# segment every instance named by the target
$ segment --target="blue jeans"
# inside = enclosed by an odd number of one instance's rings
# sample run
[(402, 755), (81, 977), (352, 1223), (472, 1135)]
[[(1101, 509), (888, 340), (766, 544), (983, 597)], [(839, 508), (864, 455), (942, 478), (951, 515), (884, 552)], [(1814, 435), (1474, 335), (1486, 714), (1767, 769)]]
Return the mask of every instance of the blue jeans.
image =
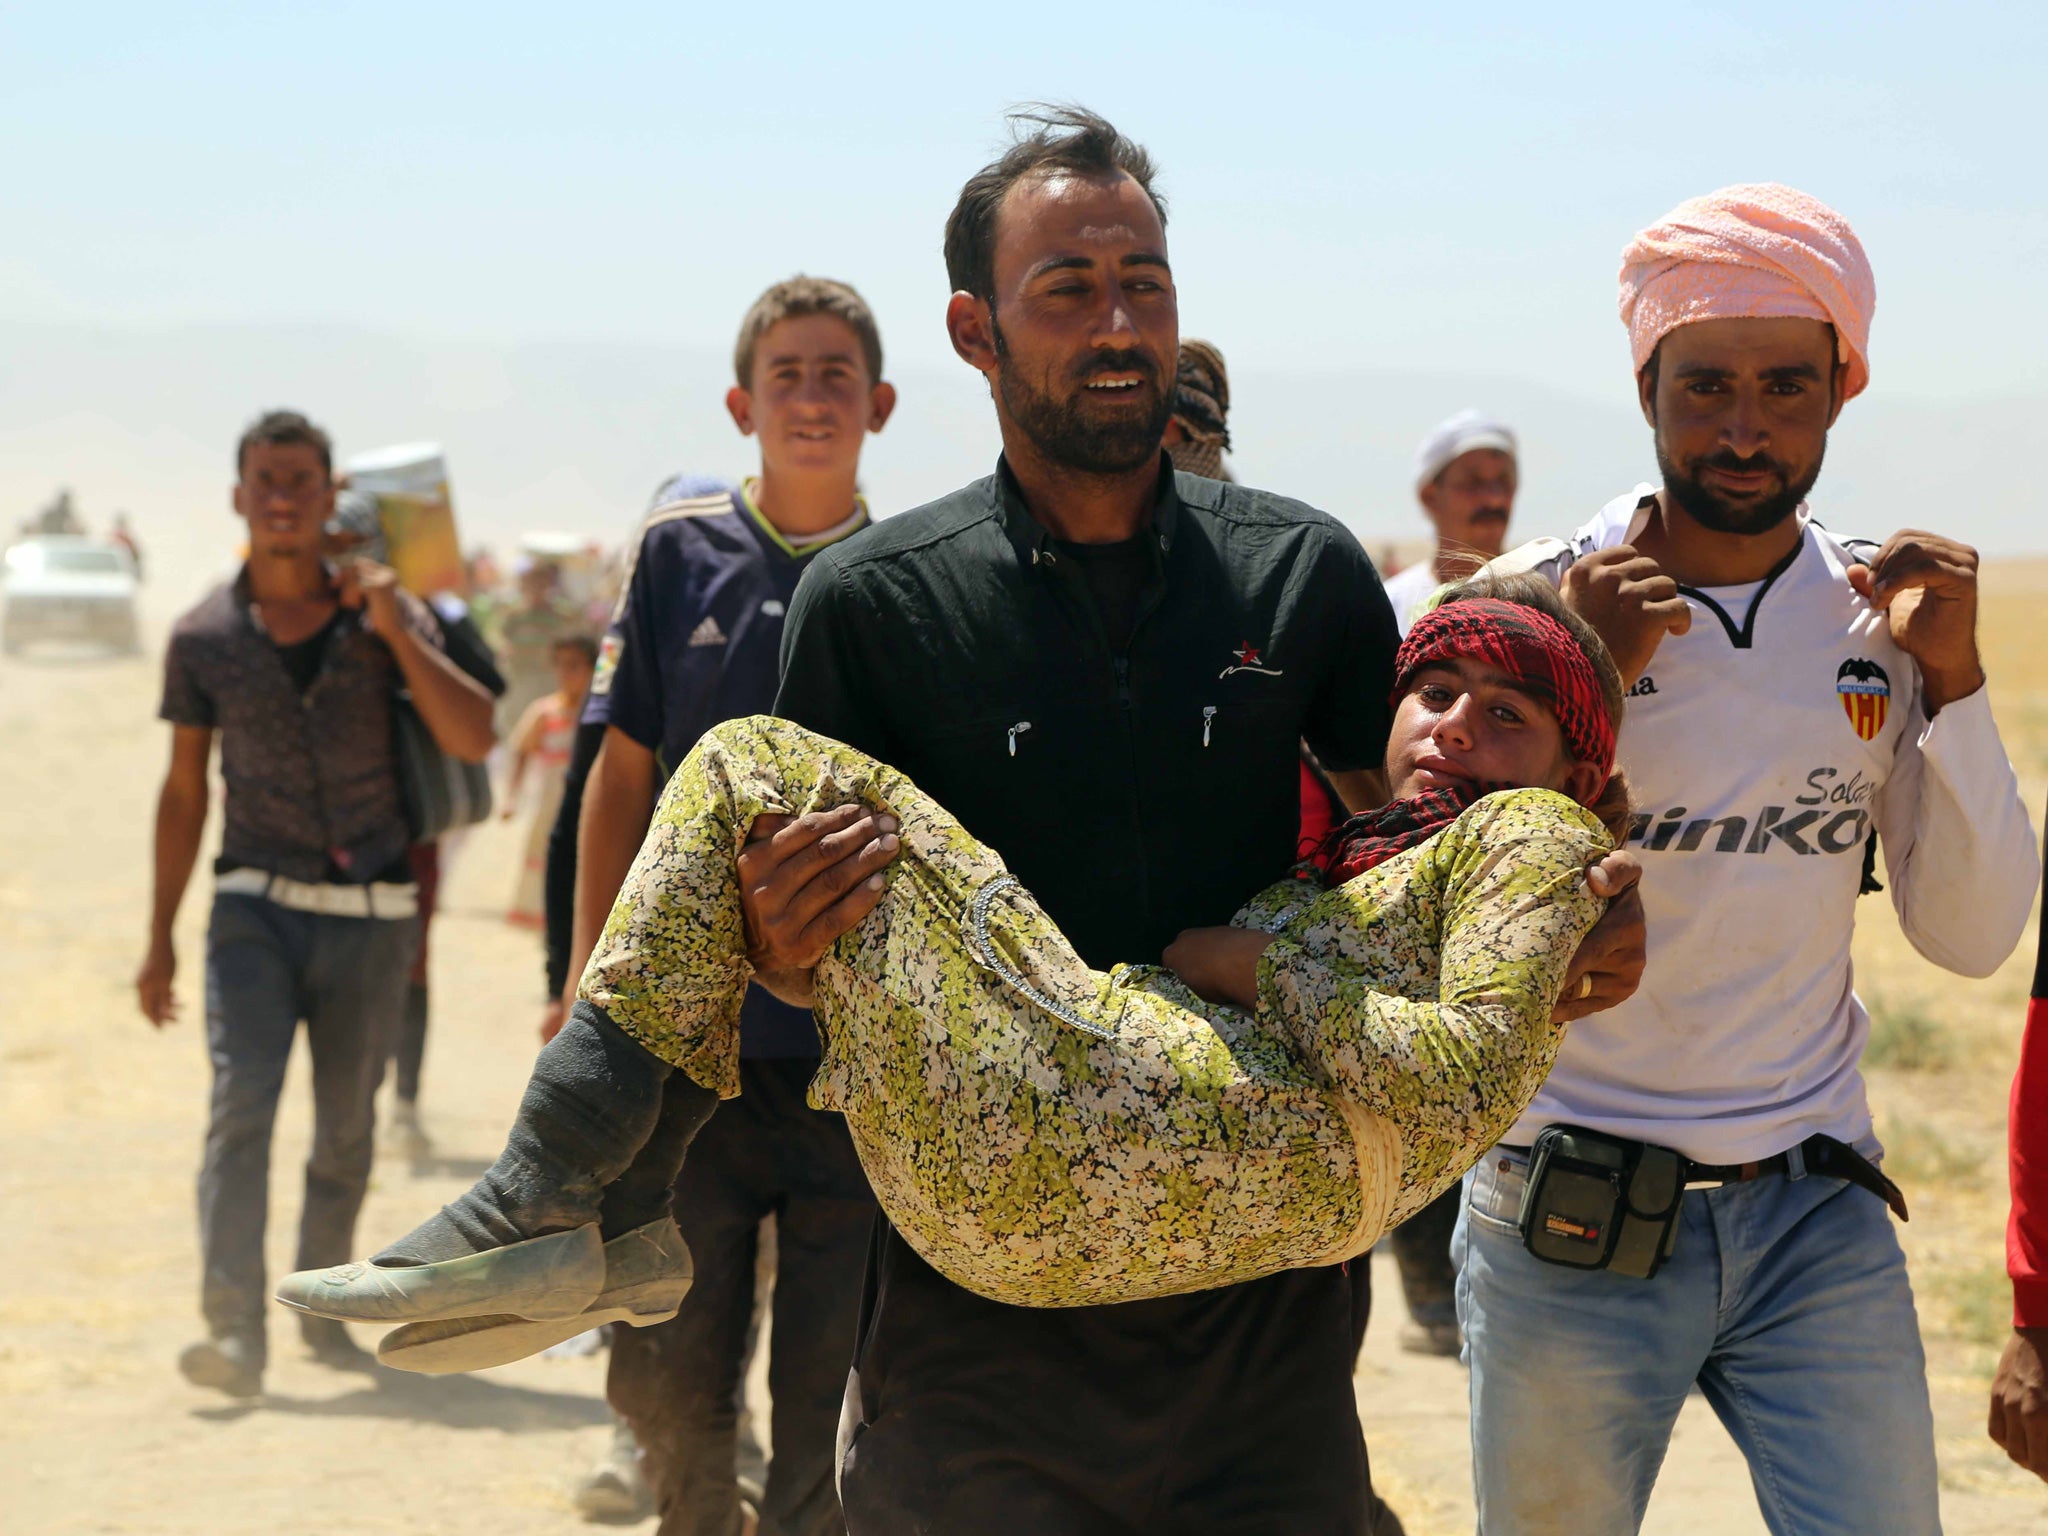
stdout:
[(1625, 1536), (1638, 1531), (1680, 1407), (1696, 1383), (1747, 1459), (1764, 1520), (1777, 1536), (1926, 1536), (1939, 1531), (1936, 1466), (1923, 1351), (1904, 1259), (1883, 1202), (1837, 1179), (1775, 1176), (1687, 1194), (1675, 1252), (1651, 1281), (1549, 1265), (1526, 1252), (1515, 1224), (1526, 1180), (1526, 1158), (1496, 1148), (1473, 1171), (1452, 1245), (1470, 1376), (1475, 1493), (1482, 1536)]
[(353, 1255), (354, 1228), (372, 1168), (375, 1095), (400, 1015), (419, 938), (418, 918), (391, 920), (318, 915), (292, 910), (255, 895), (221, 894), (214, 897), (207, 942), (206, 995), (208, 1046), (214, 1073), (210, 1116), (198, 1186), (203, 1271), (202, 1310), (213, 1337), (240, 1336), (262, 1348), (267, 1301), (264, 1251), (271, 1142), (275, 1113), (298, 1023), (306, 1022), (314, 1101), (314, 1127), (306, 1169), (296, 1266), (305, 1269), (344, 1262)]

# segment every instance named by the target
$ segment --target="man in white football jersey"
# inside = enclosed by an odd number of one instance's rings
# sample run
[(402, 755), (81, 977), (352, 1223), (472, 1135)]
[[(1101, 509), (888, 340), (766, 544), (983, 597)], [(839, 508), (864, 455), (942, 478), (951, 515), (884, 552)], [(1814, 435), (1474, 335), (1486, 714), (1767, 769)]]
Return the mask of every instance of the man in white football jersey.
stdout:
[(1698, 1385), (1747, 1457), (1764, 1519), (1774, 1532), (1932, 1533), (1939, 1529), (1932, 1424), (1914, 1304), (1888, 1204), (1904, 1219), (1904, 1198), (1885, 1176), (1858, 1065), (1869, 1021), (1851, 986), (1850, 938), (1871, 836), (1877, 838), (1894, 908), (1915, 949), (1947, 970), (1982, 977), (2004, 961), (2024, 926), (2038, 874), (2035, 842), (1989, 708), (1975, 635), (1976, 553), (1932, 533), (1897, 533), (1879, 548), (1831, 533), (1807, 509), (1832, 422), (1865, 383), (1873, 284), (1862, 248), (1842, 217), (1804, 194), (1772, 185), (1736, 187), (1690, 201), (1637, 237), (1623, 259), (1622, 306), (1663, 481), (1619, 496), (1567, 543), (1540, 540), (1497, 564), (1545, 571), (1606, 638), (1632, 687), (1619, 750), (1639, 809), (1630, 841), (1642, 849), (1650, 963), (1633, 1000), (1575, 1023), (1542, 1094), (1471, 1177), (1455, 1243), (1471, 1380), (1476, 1493), (1484, 1536), (1635, 1532), (1684, 1397)]

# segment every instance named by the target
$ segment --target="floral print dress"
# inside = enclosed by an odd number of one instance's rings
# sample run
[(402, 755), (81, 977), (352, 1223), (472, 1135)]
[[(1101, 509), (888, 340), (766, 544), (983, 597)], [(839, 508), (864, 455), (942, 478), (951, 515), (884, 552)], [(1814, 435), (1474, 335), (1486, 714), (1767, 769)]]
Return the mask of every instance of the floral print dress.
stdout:
[(1549, 1018), (1571, 956), (1603, 908), (1583, 872), (1612, 842), (1586, 810), (1545, 789), (1487, 795), (1435, 838), (1334, 889), (1290, 879), (1256, 896), (1233, 921), (1276, 934), (1260, 963), (1257, 1009), (1208, 1003), (1156, 965), (1091, 971), (997, 858), (895, 769), (788, 722), (755, 717), (715, 727), (673, 775), (579, 990), (658, 1057), (726, 1097), (738, 1093), (738, 1013), (750, 976), (734, 859), (755, 817), (862, 801), (898, 816), (903, 846), (880, 905), (818, 965), (815, 1008), (825, 1049), (811, 1101), (844, 1114), (881, 1206), (915, 1249), (947, 1278), (1000, 1302), (1044, 1306), (1100, 1304), (1209, 1288), (1355, 1255), (1454, 1181), (1516, 1118), (1547, 1074), (1564, 1031)]

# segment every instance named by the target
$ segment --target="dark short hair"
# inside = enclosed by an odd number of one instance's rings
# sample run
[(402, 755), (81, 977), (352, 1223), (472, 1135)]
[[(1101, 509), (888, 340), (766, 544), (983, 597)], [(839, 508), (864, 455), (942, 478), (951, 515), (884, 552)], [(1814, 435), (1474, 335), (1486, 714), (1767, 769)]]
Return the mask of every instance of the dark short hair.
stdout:
[(299, 412), (275, 408), (260, 415), (242, 433), (236, 446), (236, 468), (238, 477), (243, 471), (249, 450), (256, 445), (305, 444), (317, 449), (325, 472), (332, 475), (332, 444), (328, 434)]
[(1149, 152), (1099, 115), (1077, 105), (1031, 105), (1008, 114), (1014, 140), (1006, 152), (967, 180), (945, 225), (944, 253), (950, 287), (993, 302), (993, 272), (997, 217), (1004, 198), (1015, 184), (1029, 176), (1064, 173), (1099, 179), (1128, 174), (1149, 196), (1164, 227), (1167, 215), (1166, 202), (1152, 185), (1157, 170)]
[(552, 652), (573, 651), (588, 664), (595, 667), (600, 651), (598, 640), (588, 635), (577, 634), (563, 637), (554, 641), (551, 648)]
[(878, 326), (867, 303), (851, 285), (837, 280), (800, 274), (771, 286), (753, 303), (741, 325), (733, 354), (737, 382), (742, 389), (752, 389), (752, 372), (760, 339), (775, 325), (787, 319), (816, 314), (830, 315), (850, 327), (859, 342), (871, 385), (882, 380), (883, 356)]

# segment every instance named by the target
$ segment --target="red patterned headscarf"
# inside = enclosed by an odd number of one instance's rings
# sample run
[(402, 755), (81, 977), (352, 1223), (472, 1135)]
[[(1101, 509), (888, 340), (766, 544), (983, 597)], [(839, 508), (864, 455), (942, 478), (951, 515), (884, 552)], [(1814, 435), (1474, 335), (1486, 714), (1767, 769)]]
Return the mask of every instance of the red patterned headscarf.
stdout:
[[(1567, 749), (1575, 759), (1597, 763), (1603, 776), (1592, 797), (1597, 800), (1613, 769), (1616, 731), (1596, 669), (1577, 640), (1558, 621), (1539, 610), (1498, 599), (1472, 598), (1443, 604), (1418, 618), (1396, 655), (1394, 701), (1397, 705), (1416, 671), (1433, 662), (1461, 656), (1474, 658), (1498, 669), (1546, 700), (1558, 721)], [(1330, 836), (1328, 867), (1332, 883), (1344, 881), (1436, 835), (1485, 791), (1482, 786), (1435, 789), (1351, 818)]]
[(1537, 609), (1493, 598), (1474, 598), (1442, 604), (1417, 620), (1396, 654), (1394, 700), (1396, 705), (1416, 671), (1429, 663), (1457, 656), (1472, 657), (1498, 669), (1548, 701), (1573, 759), (1596, 763), (1603, 770), (1595, 799), (1611, 773), (1615, 754), (1616, 725), (1608, 710), (1597, 671), (1579, 643), (1561, 623)]

